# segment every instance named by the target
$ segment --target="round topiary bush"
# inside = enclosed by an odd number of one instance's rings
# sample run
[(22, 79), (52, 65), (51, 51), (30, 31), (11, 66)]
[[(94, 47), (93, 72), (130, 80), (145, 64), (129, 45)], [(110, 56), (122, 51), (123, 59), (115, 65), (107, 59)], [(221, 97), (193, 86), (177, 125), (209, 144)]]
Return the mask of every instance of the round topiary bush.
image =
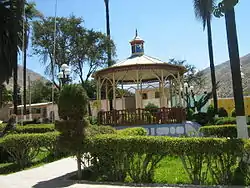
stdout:
[(226, 110), (222, 107), (221, 106), (218, 110), (218, 116), (221, 117), (228, 117), (228, 114)]
[(59, 117), (64, 120), (82, 120), (83, 118), (87, 113), (88, 97), (85, 90), (82, 87), (82, 86), (75, 84), (71, 84), (73, 85), (65, 85), (61, 91), (60, 93), (58, 105), (58, 109)]

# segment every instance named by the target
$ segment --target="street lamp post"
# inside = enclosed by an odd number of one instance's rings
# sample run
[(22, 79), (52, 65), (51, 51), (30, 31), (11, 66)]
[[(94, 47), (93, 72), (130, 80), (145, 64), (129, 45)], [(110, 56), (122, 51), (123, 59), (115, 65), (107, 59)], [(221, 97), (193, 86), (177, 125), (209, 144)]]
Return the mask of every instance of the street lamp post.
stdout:
[(62, 86), (66, 84), (67, 84), (67, 83), (69, 80), (70, 70), (68, 65), (66, 64), (64, 64), (61, 66), (61, 70), (58, 74), (58, 78), (60, 79)]
[(184, 92), (184, 96), (186, 96), (186, 107), (188, 112), (189, 108), (190, 106), (191, 108), (190, 99), (190, 95), (194, 101), (195, 100), (194, 91), (193, 93), (194, 89), (194, 86), (189, 86), (188, 83), (184, 83), (184, 87), (185, 91)]

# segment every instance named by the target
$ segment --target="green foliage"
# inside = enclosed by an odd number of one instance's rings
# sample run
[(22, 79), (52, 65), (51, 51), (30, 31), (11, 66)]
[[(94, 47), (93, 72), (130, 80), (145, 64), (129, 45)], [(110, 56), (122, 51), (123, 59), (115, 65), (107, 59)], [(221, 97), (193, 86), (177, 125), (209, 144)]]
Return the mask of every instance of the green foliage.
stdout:
[(215, 116), (214, 106), (213, 105), (209, 105), (208, 110), (207, 108), (207, 113), (208, 117), (212, 120)]
[[(223, 182), (230, 183), (231, 179), (222, 177), (227, 173), (232, 175), (233, 167), (237, 161), (237, 156), (240, 156), (243, 148), (244, 143), (240, 140), (236, 140), (212, 138), (180, 138), (164, 137), (142, 136), (130, 136), (108, 135), (101, 135), (103, 136), (93, 137), (84, 141), (84, 152), (89, 152), (92, 158), (91, 162), (92, 166), (91, 169), (93, 174), (91, 175), (102, 177), (102, 180), (115, 181), (123, 181), (126, 179), (130, 179), (134, 182), (141, 183), (152, 183), (153, 181), (154, 173), (160, 161), (167, 156), (178, 156), (181, 160), (185, 169), (189, 176), (191, 183), (196, 184), (204, 183), (206, 176), (203, 172), (211, 171), (215, 177), (219, 177), (219, 184)], [(213, 161), (213, 164), (218, 163), (217, 167), (208, 161)], [(227, 160), (227, 156), (232, 156), (228, 162)]]
[(232, 118), (233, 117), (236, 117), (236, 113), (235, 108), (234, 108), (231, 113)]
[(234, 117), (222, 117), (220, 118), (216, 118), (214, 122), (214, 125), (221, 125), (232, 124), (236, 124), (236, 118)]
[(21, 133), (44, 133), (51, 132), (55, 131), (55, 129), (54, 125), (50, 124), (40, 124), (38, 125), (31, 125), (21, 126), (17, 126), (15, 132), (20, 134)]
[[(31, 103), (51, 102), (52, 100), (52, 96), (51, 92), (53, 84), (50, 82), (46, 82), (42, 80), (36, 80), (31, 83), (31, 91), (30, 89), (31, 95)], [(59, 93), (59, 91), (56, 87), (54, 90), (54, 97), (55, 101), (58, 101)], [(27, 101), (29, 101), (28, 95), (29, 96), (28, 90), (26, 95), (27, 97)]]
[(187, 114), (187, 120), (192, 120), (193, 119), (194, 111), (193, 109), (189, 108), (188, 107)]
[[(30, 133), (42, 133), (51, 132), (55, 131), (55, 128), (53, 124), (33, 124), (35, 125), (30, 124), (29, 125), (21, 126), (22, 125), (17, 125), (15, 130), (10, 132), (11, 134), (15, 134)], [(4, 128), (5, 127), (0, 125), (0, 130), (1, 132)]]
[(0, 147), (1, 147), (10, 154), (19, 167), (23, 168), (29, 164), (38, 154), (41, 147), (48, 147), (54, 144), (58, 135), (58, 133), (45, 133), (41, 134), (18, 134), (8, 135), (0, 139)]
[(108, 126), (103, 126), (91, 125), (87, 127), (85, 133), (86, 131), (86, 135), (89, 137), (90, 137), (102, 134), (115, 134), (117, 133), (116, 129), (112, 128), (114, 127)]
[(89, 124), (89, 122), (87, 120), (83, 119), (82, 121), (76, 120), (72, 120), (56, 121), (55, 123), (55, 127), (60, 133), (59, 138), (58, 136), (59, 145), (60, 149), (64, 150), (73, 154), (81, 149), (83, 140), (85, 135), (84, 132), (86, 130), (84, 130)]
[[(217, 126), (219, 125), (215, 125), (211, 126), (205, 126), (200, 128), (200, 132), (204, 134), (204, 136), (209, 137), (211, 136), (216, 137), (222, 137), (237, 138), (237, 129), (236, 125), (223, 125)], [(248, 131), (250, 132), (250, 127), (248, 127)]]
[(151, 113), (156, 113), (157, 112), (159, 107), (153, 103), (148, 103), (145, 107), (145, 109), (149, 111)]
[(226, 108), (220, 107), (218, 110), (218, 116), (221, 117), (228, 117), (228, 114), (226, 110), (224, 109)]
[(117, 131), (118, 135), (125, 136), (146, 136), (147, 134), (147, 130), (146, 132), (145, 128), (140, 127), (137, 127), (133, 128), (128, 128), (122, 129)]
[(0, 108), (4, 105), (11, 101), (12, 99), (12, 92), (11, 90), (7, 90), (6, 86), (3, 84), (1, 85), (0, 86)]
[(208, 124), (210, 120), (207, 114), (208, 113), (200, 112), (199, 113), (193, 114), (193, 121), (194, 121), (200, 124), (200, 125), (204, 125), (203, 126)]
[(61, 91), (60, 94), (59, 98), (58, 111), (60, 118), (64, 119), (65, 120), (82, 120), (85, 115), (86, 115), (87, 111), (88, 99), (87, 95), (85, 91), (81, 86), (74, 84), (70, 85), (65, 85)]
[[(58, 28), (57, 36), (56, 57), (54, 57), (53, 50), (53, 45), (54, 41), (52, 40), (54, 33), (54, 17), (48, 17), (38, 21), (33, 22), (33, 28), (34, 32), (32, 41), (34, 54), (40, 56), (42, 63), (44, 63), (46, 67), (46, 74), (52, 77), (56, 77), (56, 73), (52, 71), (52, 67), (56, 70), (58, 70), (62, 64), (66, 64), (71, 65), (73, 70), (75, 74), (79, 76), (81, 83), (86, 90), (89, 86), (88, 80), (93, 72), (95, 72), (99, 68), (107, 66), (107, 46), (110, 46), (111, 50), (111, 55), (114, 56), (115, 54), (115, 47), (114, 42), (107, 37), (104, 33), (98, 32), (84, 27), (84, 21), (82, 18), (78, 18), (73, 15), (67, 18), (63, 17), (57, 17), (57, 30)], [(89, 92), (89, 98), (94, 93)], [(56, 58), (54, 63), (53, 58)]]

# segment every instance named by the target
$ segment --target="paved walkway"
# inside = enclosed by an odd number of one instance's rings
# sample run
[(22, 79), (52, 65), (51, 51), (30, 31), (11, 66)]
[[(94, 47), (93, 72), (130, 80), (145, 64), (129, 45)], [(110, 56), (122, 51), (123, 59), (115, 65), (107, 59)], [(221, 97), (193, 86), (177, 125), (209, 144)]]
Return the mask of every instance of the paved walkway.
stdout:
[[(100, 184), (93, 185), (95, 184), (78, 184), (71, 181), (66, 180), (66, 176), (75, 171), (76, 171), (76, 163), (75, 159), (71, 158), (67, 158), (54, 162), (50, 163), (40, 167), (27, 170), (8, 175), (0, 175), (0, 188), (120, 188), (124, 187), (129, 188), (125, 186), (104, 185)], [(151, 188), (148, 185), (147, 188)], [(194, 186), (189, 186), (192, 187)], [(163, 187), (166, 188), (168, 187)]]

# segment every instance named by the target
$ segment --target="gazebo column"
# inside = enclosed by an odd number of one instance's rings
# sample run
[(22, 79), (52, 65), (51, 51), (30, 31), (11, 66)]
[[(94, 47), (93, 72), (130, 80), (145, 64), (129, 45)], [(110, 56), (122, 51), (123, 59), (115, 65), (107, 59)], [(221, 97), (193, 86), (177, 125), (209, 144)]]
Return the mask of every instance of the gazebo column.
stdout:
[[(181, 79), (181, 88), (183, 88), (183, 93), (184, 91), (184, 79), (182, 74)], [(182, 103), (182, 107), (185, 107), (185, 99), (183, 97)], [(183, 96), (184, 96), (184, 95), (183, 94)]]
[(161, 83), (160, 81), (161, 87), (160, 86), (161, 90), (161, 93), (160, 98), (161, 104), (160, 105), (161, 107), (165, 107), (165, 91), (164, 87), (165, 83), (164, 81), (165, 81), (163, 73), (163, 70), (161, 70)]
[(169, 80), (170, 85), (169, 90), (170, 104), (171, 109), (173, 106), (173, 95), (172, 91), (173, 93), (172, 88), (172, 80)]
[(113, 73), (113, 80), (112, 84), (113, 88), (113, 107), (116, 111), (116, 86), (115, 77), (115, 73)]
[(108, 92), (109, 94), (108, 87), (108, 82), (106, 82), (105, 87), (105, 93), (106, 97), (105, 95), (106, 103), (106, 111), (109, 111), (110, 107), (109, 109), (109, 101)]
[(100, 77), (98, 77), (97, 82), (97, 92), (96, 96), (97, 102), (97, 111), (98, 113), (101, 109), (101, 83), (100, 79), (101, 81)]
[(124, 86), (122, 81), (121, 85), (122, 89), (122, 97), (121, 95), (122, 103), (122, 110), (126, 109), (125, 108), (125, 102), (124, 99), (125, 101), (124, 95), (123, 91), (124, 93), (124, 89), (123, 85)]
[(140, 103), (141, 100), (140, 97), (140, 88), (139, 77), (139, 73), (137, 69), (136, 74), (136, 81), (137, 85), (136, 100), (136, 108), (140, 108), (141, 101)]
[(178, 102), (180, 103), (177, 105), (182, 106), (182, 102), (180, 101), (182, 101), (181, 92), (181, 79), (179, 71), (178, 74), (177, 78), (178, 84), (177, 82), (178, 88), (179, 98)]

